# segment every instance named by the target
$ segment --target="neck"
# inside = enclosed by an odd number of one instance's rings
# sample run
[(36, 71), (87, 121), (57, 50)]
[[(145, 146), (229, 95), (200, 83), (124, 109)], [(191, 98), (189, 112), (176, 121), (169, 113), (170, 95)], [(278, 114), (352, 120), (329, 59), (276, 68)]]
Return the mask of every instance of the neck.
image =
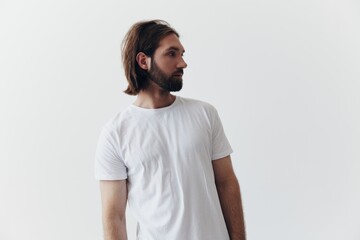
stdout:
[(154, 84), (150, 84), (145, 90), (141, 90), (137, 96), (137, 98), (134, 104), (139, 107), (153, 109), (166, 107), (170, 105), (174, 102), (176, 97), (173, 95), (168, 91), (162, 89), (158, 86)]

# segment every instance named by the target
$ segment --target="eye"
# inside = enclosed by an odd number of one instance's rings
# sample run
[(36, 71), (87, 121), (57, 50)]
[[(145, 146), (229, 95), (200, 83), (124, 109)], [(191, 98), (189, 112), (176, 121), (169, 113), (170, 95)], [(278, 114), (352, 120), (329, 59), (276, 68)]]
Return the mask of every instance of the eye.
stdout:
[(168, 52), (168, 55), (172, 57), (175, 57), (176, 56), (176, 52), (175, 51), (172, 51)]

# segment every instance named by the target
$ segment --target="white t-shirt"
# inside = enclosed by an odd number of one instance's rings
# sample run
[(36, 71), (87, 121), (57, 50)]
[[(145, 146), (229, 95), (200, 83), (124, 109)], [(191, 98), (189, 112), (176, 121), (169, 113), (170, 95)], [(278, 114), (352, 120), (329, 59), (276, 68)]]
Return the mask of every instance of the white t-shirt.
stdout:
[(228, 240), (229, 238), (217, 193), (211, 161), (227, 156), (233, 152), (224, 132), (220, 119), (215, 108), (207, 103), (200, 101), (177, 96), (175, 101), (167, 107), (155, 109), (146, 109), (132, 105), (114, 116), (104, 127), (100, 135), (96, 152), (95, 169), (95, 178), (101, 180), (128, 180), (128, 205), (138, 222), (137, 234), (138, 240)]

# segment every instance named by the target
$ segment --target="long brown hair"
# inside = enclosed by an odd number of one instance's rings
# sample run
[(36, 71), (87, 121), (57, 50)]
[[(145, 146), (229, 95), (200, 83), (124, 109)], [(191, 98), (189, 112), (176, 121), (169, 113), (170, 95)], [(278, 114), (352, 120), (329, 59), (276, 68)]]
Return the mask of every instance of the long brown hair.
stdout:
[(146, 88), (148, 84), (149, 79), (146, 71), (141, 68), (136, 61), (136, 57), (139, 52), (144, 52), (147, 56), (152, 57), (155, 51), (158, 47), (159, 43), (162, 39), (170, 34), (174, 34), (179, 37), (179, 35), (166, 21), (160, 20), (152, 20), (150, 21), (143, 21), (135, 23), (129, 30), (126, 35), (122, 43), (122, 60), (126, 78), (128, 82), (128, 86), (124, 93), (131, 95), (137, 95), (141, 90)]

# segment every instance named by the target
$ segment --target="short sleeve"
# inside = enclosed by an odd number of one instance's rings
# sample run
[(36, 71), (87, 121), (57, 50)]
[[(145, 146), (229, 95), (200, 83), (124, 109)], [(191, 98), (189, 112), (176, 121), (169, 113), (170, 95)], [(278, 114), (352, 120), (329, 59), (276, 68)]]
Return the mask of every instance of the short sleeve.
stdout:
[(122, 180), (127, 178), (127, 170), (122, 158), (120, 157), (118, 147), (119, 149), (119, 142), (117, 141), (116, 132), (108, 129), (106, 125), (101, 132), (98, 141), (95, 156), (95, 178), (99, 180)]
[(219, 116), (218, 113), (214, 107), (213, 111), (214, 110), (212, 122), (212, 160), (216, 160), (227, 156), (231, 154), (233, 151), (229, 142), (226, 136)]

